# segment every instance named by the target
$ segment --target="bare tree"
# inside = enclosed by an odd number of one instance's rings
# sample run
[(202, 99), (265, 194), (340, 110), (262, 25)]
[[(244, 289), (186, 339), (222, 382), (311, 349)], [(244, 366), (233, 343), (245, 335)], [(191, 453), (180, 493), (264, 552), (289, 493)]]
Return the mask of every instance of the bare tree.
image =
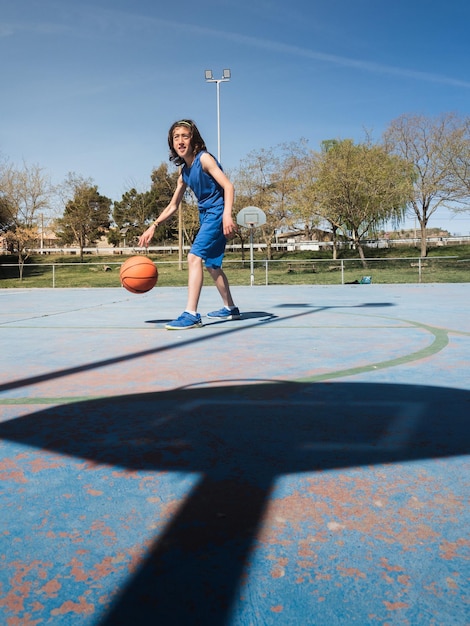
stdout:
[(24, 264), (30, 254), (30, 249), (36, 245), (39, 235), (37, 223), (43, 213), (49, 210), (53, 190), (48, 176), (44, 173), (44, 169), (37, 165), (29, 165), (25, 162), (20, 170), (11, 164), (3, 165), (0, 171), (0, 195), (2, 207), (2, 211), (5, 215), (4, 226), (9, 249), (18, 255), (19, 272), (21, 281), (23, 274)]
[[(457, 188), (461, 187), (462, 199), (454, 210), (457, 212), (470, 210), (468, 204), (470, 193), (470, 118), (466, 117), (462, 123), (458, 123), (446, 142), (441, 147), (441, 151), (443, 164), (447, 163), (451, 171), (451, 175), (455, 177), (455, 184)], [(463, 207), (458, 205), (464, 205)]]
[[(468, 128), (468, 121), (462, 121), (454, 114), (448, 113), (432, 119), (422, 115), (403, 115), (392, 122), (384, 135), (384, 144), (387, 150), (400, 156), (413, 165), (414, 171), (413, 196), (409, 204), (420, 225), (421, 237), (421, 257), (427, 256), (427, 226), (430, 218), (440, 207), (454, 208), (468, 193), (468, 177), (469, 171), (467, 142), (461, 140), (464, 135), (461, 129)], [(467, 187), (461, 185), (465, 180)]]
[(251, 152), (243, 161), (234, 178), (235, 185), (237, 192), (236, 209), (241, 209), (239, 198), (249, 205), (255, 205), (266, 213), (266, 224), (261, 227), (261, 235), (267, 247), (267, 259), (271, 258), (272, 244), (278, 232), (284, 227), (292, 226), (297, 224), (293, 210), (294, 194), (298, 164), (304, 153), (304, 141), (294, 143), (282, 144), (275, 147)]

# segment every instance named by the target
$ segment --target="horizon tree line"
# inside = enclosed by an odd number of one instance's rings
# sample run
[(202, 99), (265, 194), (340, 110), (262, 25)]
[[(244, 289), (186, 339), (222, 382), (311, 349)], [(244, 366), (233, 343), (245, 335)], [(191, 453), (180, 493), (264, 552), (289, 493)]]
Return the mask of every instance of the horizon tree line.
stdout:
[[(360, 258), (364, 259), (362, 242), (390, 222), (397, 228), (410, 213), (419, 223), (421, 236), (421, 257), (427, 256), (427, 227), (431, 216), (444, 207), (456, 212), (470, 212), (470, 118), (453, 113), (444, 113), (436, 117), (405, 114), (392, 121), (378, 143), (366, 135), (361, 143), (348, 139), (329, 139), (322, 142), (319, 150), (310, 149), (305, 139), (270, 147), (263, 147), (248, 154), (230, 175), (236, 187), (235, 213), (245, 206), (254, 205), (262, 209), (267, 217), (266, 224), (259, 229), (259, 238), (265, 243), (269, 259), (272, 245), (279, 233), (286, 230), (304, 234), (307, 240), (320, 228), (330, 232), (333, 243), (333, 256), (337, 254), (336, 243), (339, 239), (349, 241), (358, 251)], [(102, 196), (93, 180), (70, 172), (62, 184), (54, 186), (42, 167), (24, 163), (19, 169), (4, 159), (0, 161), (0, 232), (5, 237), (9, 251), (16, 252), (21, 269), (38, 239), (46, 215), (61, 245), (77, 244), (82, 256), (84, 247), (92, 245), (105, 234), (111, 246), (119, 246), (125, 238), (128, 243), (134, 242), (138, 236), (170, 201), (179, 171), (163, 162), (150, 173), (149, 189), (143, 192), (131, 187), (118, 201)], [(191, 243), (198, 229), (197, 206), (189, 191), (185, 196), (179, 224), (165, 224), (157, 233), (157, 241), (176, 240), (181, 229), (187, 242)], [(244, 233), (240, 232), (240, 239), (244, 244)]]

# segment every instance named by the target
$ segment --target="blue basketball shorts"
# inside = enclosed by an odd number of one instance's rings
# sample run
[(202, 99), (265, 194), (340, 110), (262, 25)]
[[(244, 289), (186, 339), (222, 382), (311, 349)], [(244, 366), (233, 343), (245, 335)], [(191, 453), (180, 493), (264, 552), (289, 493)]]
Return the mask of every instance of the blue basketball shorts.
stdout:
[(206, 267), (218, 269), (222, 266), (222, 262), (225, 252), (226, 242), (226, 238), (223, 233), (223, 205), (199, 212), (200, 228), (189, 252), (203, 259)]

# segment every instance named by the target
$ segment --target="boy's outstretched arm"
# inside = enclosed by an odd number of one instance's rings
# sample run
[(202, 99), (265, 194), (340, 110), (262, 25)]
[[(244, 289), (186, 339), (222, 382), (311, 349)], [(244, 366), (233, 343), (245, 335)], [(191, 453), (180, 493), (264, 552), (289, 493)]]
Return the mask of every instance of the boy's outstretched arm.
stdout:
[(139, 247), (147, 247), (154, 236), (158, 221), (158, 225), (171, 217), (177, 210), (183, 198), (184, 193), (186, 189), (186, 186), (180, 173), (177, 183), (177, 186), (170, 202), (158, 217), (156, 221), (149, 226), (140, 237), (138, 243)]

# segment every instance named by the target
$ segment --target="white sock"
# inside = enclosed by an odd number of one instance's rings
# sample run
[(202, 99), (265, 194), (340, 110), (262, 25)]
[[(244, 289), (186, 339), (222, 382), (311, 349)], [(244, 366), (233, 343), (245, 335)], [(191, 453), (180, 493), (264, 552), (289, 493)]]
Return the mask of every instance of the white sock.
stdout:
[(194, 316), (198, 315), (197, 314), (197, 312), (195, 311), (186, 310), (186, 312)]

